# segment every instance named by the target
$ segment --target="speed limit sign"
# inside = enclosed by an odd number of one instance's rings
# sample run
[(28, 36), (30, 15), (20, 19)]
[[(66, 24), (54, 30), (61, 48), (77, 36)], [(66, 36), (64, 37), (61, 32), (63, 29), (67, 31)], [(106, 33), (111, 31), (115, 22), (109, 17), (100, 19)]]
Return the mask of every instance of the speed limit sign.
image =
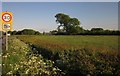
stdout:
[(9, 22), (13, 19), (12, 18), (11, 14), (6, 12), (6, 14), (5, 12), (2, 16), (2, 20), (5, 22)]
[(6, 43), (6, 50), (8, 50), (8, 31), (12, 31), (12, 12), (2, 12), (2, 31), (6, 32), (6, 41), (5, 39)]

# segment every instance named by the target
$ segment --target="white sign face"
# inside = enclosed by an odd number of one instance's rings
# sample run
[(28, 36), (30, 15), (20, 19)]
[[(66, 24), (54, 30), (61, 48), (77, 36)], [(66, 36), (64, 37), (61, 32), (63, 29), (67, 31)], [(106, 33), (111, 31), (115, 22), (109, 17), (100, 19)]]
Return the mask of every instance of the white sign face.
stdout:
[(5, 15), (4, 13), (2, 17), (3, 21), (8, 22), (10, 21), (12, 17), (11, 16), (9, 13), (5, 13)]
[(3, 27), (3, 29), (7, 29), (10, 30), (10, 24), (4, 24)]

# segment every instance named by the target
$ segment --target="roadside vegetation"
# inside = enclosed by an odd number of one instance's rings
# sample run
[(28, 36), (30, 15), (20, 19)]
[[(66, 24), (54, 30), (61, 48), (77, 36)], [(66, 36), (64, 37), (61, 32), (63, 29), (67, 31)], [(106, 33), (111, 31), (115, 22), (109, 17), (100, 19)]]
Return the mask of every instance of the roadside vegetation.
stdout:
[[(3, 59), (2, 64), (3, 64), (2, 69), (2, 75), (6, 76), (9, 75), (27, 75), (31, 76), (35, 75), (46, 76), (57, 76), (57, 75), (59, 76), (63, 74), (60, 69), (56, 66), (54, 65), (54, 61), (48, 60), (49, 59), (44, 59), (41, 54), (34, 54), (31, 49), (31, 47), (18, 39), (17, 39), (14, 37), (10, 37), (9, 40), (9, 50), (7, 51), (3, 51), (3, 56), (2, 61)], [(35, 52), (35, 49), (34, 50)]]

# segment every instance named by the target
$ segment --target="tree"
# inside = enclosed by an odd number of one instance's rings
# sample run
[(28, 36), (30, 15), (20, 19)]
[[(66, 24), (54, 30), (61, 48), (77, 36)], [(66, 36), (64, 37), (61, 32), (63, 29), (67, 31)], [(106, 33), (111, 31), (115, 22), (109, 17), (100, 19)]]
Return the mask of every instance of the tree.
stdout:
[(92, 28), (91, 30), (91, 34), (95, 35), (99, 34), (99, 35), (103, 34), (104, 30), (103, 28)]
[(49, 34), (56, 35), (58, 31), (57, 30), (53, 30), (49, 32), (51, 33)]
[(17, 31), (12, 31), (12, 35), (16, 35)]
[(11, 31), (10, 33), (13, 35), (40, 35), (42, 34), (38, 31), (36, 31), (32, 29), (24, 29), (20, 31)]
[(91, 31), (96, 31), (94, 32), (103, 31), (103, 28), (92, 28)]
[(71, 18), (68, 24), (66, 31), (70, 34), (76, 34), (80, 33), (80, 32), (82, 28), (80, 27), (79, 26), (80, 23), (78, 19), (76, 18)]
[(63, 27), (62, 32), (66, 31), (66, 27), (68, 26), (68, 23), (70, 19), (69, 15), (65, 15), (65, 14), (60, 13), (55, 16), (56, 20), (56, 22), (60, 24), (58, 27), (58, 31), (61, 31), (61, 29), (59, 28)]
[[(57, 24), (61, 24), (58, 26), (58, 32), (65, 32), (67, 34), (71, 34), (72, 31), (72, 33), (76, 33), (78, 32), (75, 32), (79, 30), (76, 30), (80, 28), (79, 24), (80, 26), (80, 21), (76, 18), (70, 18), (69, 15), (64, 14), (60, 13), (57, 13), (59, 14), (55, 14), (57, 15), (55, 16)], [(61, 28), (62, 26), (62, 30)]]

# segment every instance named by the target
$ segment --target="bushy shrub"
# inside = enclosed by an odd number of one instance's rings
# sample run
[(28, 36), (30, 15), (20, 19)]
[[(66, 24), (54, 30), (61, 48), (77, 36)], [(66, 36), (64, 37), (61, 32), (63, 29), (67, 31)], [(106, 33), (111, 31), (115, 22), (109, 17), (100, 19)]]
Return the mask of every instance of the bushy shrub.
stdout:
[(90, 75), (94, 76), (103, 75), (119, 75), (119, 73), (118, 73), (120, 70), (119, 64), (120, 62), (120, 57), (116, 56), (117, 55), (111, 56), (113, 55), (106, 54), (99, 52), (93, 53), (92, 50), (88, 49), (80, 49), (78, 50), (66, 50), (63, 52), (59, 54), (60, 58), (61, 59), (57, 60), (56, 64), (64, 73), (65, 71), (66, 76), (76, 76), (85, 75), (83, 76)]

